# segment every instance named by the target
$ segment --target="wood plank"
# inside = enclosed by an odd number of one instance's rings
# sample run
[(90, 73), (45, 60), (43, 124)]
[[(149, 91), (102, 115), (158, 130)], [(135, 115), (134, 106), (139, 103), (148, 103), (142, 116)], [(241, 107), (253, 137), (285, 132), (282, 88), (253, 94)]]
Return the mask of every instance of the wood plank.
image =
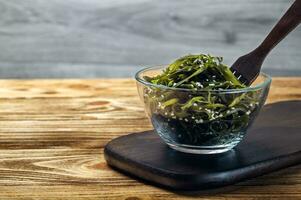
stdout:
[[(190, 199), (194, 198), (215, 199), (301, 199), (301, 166), (294, 167), (248, 181), (217, 191), (207, 191), (203, 193), (176, 193), (157, 188), (125, 176), (112, 170), (106, 165), (103, 155), (103, 146), (111, 139), (130, 132), (148, 130), (152, 128), (145, 115), (136, 90), (135, 81), (127, 79), (105, 79), (101, 80), (0, 80), (0, 199), (7, 199), (129, 199)], [(273, 102), (291, 99), (301, 99), (301, 78), (274, 78), (268, 102)]]
[[(0, 78), (16, 78), (91, 77), (130, 77), (142, 66), (164, 64), (168, 63), (172, 60), (189, 53), (209, 53), (224, 56), (227, 64), (232, 64), (234, 60), (259, 44), (272, 27), (294, 0), (254, 0), (250, 1), (230, 0), (225, 1), (221, 0), (184, 1), (180, 0), (126, 0), (103, 1), (93, 0), (44, 1), (30, 0), (9, 0), (0, 0), (0, 42), (1, 46), (0, 57)], [(264, 64), (264, 70), (274, 75), (301, 75), (300, 65), (301, 61), (301, 29), (297, 28), (273, 51)]]

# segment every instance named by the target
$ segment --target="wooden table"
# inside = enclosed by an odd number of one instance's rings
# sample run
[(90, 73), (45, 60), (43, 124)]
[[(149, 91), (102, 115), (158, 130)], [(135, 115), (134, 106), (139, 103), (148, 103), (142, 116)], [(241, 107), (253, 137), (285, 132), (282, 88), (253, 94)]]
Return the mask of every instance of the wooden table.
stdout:
[[(148, 199), (183, 199), (187, 198), (224, 199), (301, 199), (301, 166), (297, 166), (222, 189), (207, 192), (189, 193), (175, 193), (151, 186), (140, 182), (114, 171), (107, 166), (103, 156), (103, 147), (110, 139), (132, 132), (144, 131), (152, 128), (144, 112), (136, 91), (134, 80), (122, 79), (110, 79), (108, 80), (0, 80), (0, 98), (0, 199), (73, 199), (125, 199), (129, 200)], [(268, 102), (272, 102), (291, 99), (301, 99), (301, 78), (274, 78)]]

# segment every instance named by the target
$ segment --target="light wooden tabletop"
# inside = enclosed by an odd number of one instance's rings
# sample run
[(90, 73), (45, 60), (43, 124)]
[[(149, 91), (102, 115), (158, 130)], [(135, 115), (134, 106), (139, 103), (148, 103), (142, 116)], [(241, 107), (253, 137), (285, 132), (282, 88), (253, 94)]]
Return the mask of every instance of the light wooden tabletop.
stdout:
[[(211, 191), (192, 193), (175, 193), (146, 184), (130, 178), (111, 169), (107, 166), (103, 156), (103, 147), (110, 139), (132, 132), (144, 131), (152, 128), (144, 112), (136, 91), (135, 81), (127, 79), (110, 79), (102, 80), (0, 80), (0, 199), (73, 199), (125, 199), (129, 200), (148, 199), (183, 199), (187, 198), (224, 199), (301, 199), (301, 165), (297, 166), (221, 189)], [(268, 102), (272, 102), (293, 99), (301, 99), (301, 78), (275, 78), (272, 84)]]

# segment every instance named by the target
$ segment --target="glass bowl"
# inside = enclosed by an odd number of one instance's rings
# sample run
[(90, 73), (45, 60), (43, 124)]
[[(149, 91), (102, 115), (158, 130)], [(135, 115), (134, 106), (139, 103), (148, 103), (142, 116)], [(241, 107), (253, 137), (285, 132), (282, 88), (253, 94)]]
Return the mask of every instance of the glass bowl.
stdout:
[[(144, 76), (152, 77), (161, 73), (165, 66), (153, 67), (144, 69), (136, 73), (136, 78), (139, 95), (144, 104), (146, 112), (152, 123), (155, 130), (168, 146), (174, 149), (182, 152), (198, 154), (213, 154), (226, 152), (234, 147), (241, 141), (263, 105), (268, 94), (271, 81), (271, 77), (263, 73), (260, 74), (256, 80), (250, 87), (242, 89), (210, 90), (206, 89), (198, 90), (180, 88), (176, 88), (153, 84), (145, 80)], [(216, 104), (209, 103), (213, 100), (220, 103)]]

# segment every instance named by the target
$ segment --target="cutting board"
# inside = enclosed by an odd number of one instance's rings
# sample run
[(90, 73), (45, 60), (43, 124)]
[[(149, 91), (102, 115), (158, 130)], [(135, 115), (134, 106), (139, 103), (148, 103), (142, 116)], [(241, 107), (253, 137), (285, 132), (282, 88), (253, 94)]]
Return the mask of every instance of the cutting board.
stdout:
[(115, 169), (128, 175), (142, 179), (155, 185), (172, 189), (185, 190), (200, 190), (224, 186), (236, 183), (240, 181), (262, 175), (277, 170), (301, 163), (301, 101), (286, 101), (266, 105), (263, 109), (243, 140), (237, 147), (232, 150), (222, 154), (210, 155), (197, 155), (178, 152), (168, 147), (153, 130), (139, 133), (134, 133), (117, 138), (108, 143), (105, 148), (105, 158), (108, 164)]

